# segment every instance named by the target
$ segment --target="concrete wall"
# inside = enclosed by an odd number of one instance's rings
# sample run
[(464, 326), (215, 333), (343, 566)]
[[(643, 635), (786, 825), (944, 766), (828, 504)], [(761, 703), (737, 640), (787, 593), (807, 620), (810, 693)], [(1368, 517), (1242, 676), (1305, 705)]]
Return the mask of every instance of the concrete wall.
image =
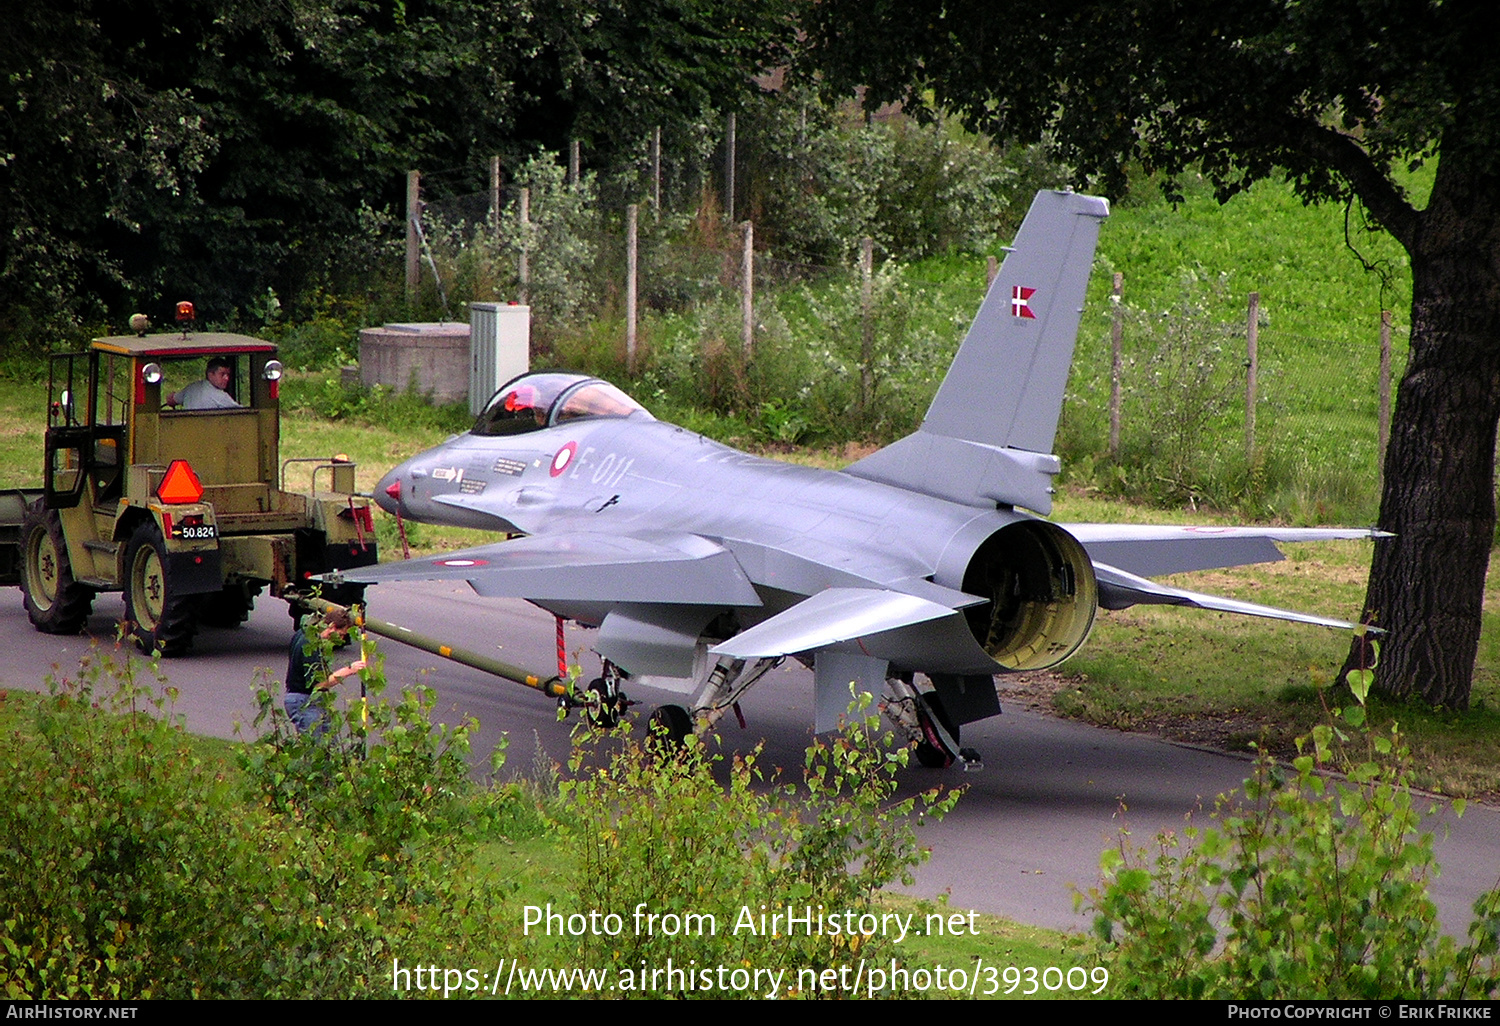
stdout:
[(467, 401), (470, 357), (470, 325), (460, 322), (432, 323), (391, 324), (360, 330), (359, 358), (361, 383), (366, 388), (379, 384), (401, 391), (411, 388), (441, 403)]

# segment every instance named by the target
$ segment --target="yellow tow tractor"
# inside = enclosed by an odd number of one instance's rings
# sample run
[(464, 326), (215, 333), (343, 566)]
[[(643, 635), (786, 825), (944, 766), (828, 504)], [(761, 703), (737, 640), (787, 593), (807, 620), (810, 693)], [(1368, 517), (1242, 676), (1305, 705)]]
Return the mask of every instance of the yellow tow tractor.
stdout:
[[(200, 624), (230, 628), (244, 622), (262, 589), (288, 601), (295, 617), (314, 596), (347, 605), (361, 599), (361, 585), (317, 588), (314, 575), (377, 563), (371, 500), (355, 493), (355, 465), (341, 458), (281, 461), (279, 450), (279, 387), (282, 371), (273, 343), (235, 333), (184, 333), (96, 338), (88, 351), (51, 357), (43, 490), (6, 492), (0, 500), (0, 583), (20, 581), (30, 622), (43, 632), (65, 634), (82, 631), (98, 591), (124, 591), (126, 628), (143, 651), (175, 655), (188, 649)], [(286, 475), (295, 464), (297, 478), (309, 480), (310, 492), (286, 491)]]

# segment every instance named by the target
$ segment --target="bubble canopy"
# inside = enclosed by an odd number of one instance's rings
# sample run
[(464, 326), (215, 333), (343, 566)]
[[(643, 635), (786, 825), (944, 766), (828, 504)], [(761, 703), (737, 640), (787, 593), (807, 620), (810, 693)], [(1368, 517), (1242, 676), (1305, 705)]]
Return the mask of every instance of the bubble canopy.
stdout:
[(637, 415), (646, 419), (654, 419), (644, 408), (618, 388), (600, 379), (564, 372), (538, 372), (523, 375), (510, 381), (500, 388), (476, 421), (471, 433), (483, 436), (500, 436), (521, 434), (585, 418), (623, 418)]

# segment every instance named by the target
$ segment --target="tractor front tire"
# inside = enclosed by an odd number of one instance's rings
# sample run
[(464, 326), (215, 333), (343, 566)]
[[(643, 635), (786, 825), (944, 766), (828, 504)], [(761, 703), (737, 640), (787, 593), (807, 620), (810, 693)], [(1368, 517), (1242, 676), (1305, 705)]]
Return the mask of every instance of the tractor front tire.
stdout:
[(95, 590), (74, 580), (61, 523), (58, 513), (46, 509), (42, 499), (27, 506), (22, 523), (23, 560), (22, 585), (24, 605), (31, 623), (41, 632), (53, 634), (77, 634), (83, 629), (91, 611)]
[(194, 596), (181, 595), (170, 577), (165, 545), (159, 527), (153, 522), (146, 522), (137, 527), (126, 548), (125, 614), (131, 636), (140, 649), (148, 655), (158, 651), (164, 656), (176, 656), (189, 650), (198, 625), (193, 606)]

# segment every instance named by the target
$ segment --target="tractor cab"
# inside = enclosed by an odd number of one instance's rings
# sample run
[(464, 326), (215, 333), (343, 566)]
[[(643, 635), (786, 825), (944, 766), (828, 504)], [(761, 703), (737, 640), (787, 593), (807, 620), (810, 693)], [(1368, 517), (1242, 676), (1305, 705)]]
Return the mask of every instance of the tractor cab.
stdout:
[[(271, 343), (235, 333), (187, 333), (97, 338), (86, 352), (53, 355), (49, 378), (43, 494), (27, 508), (21, 532), (22, 583), (30, 619), (39, 630), (70, 634), (82, 629), (97, 591), (124, 590), (127, 627), (141, 648), (174, 654), (187, 650), (199, 625), (233, 627), (247, 619), (254, 597), (266, 588), (290, 602), (295, 617), (314, 592), (316, 575), (377, 562), (370, 501), (355, 494), (355, 465), (344, 458), (281, 461), (279, 449), (279, 390), (282, 368)], [(284, 477), (293, 462), (310, 475), (311, 492), (288, 491)], [(326, 596), (348, 602), (359, 597), (352, 593)]]
[[(147, 504), (172, 460), (187, 459), (221, 512), (264, 512), (274, 507), (279, 458), (278, 399), (281, 368), (274, 345), (248, 336), (223, 333), (197, 333), (190, 335), (97, 338), (88, 352), (54, 355), (51, 365), (44, 487), (51, 509), (76, 507), (87, 489), (94, 505), (120, 499), (132, 504)], [(204, 370), (211, 361), (228, 365), (228, 382), (222, 393), (228, 406), (197, 409), (179, 398), (192, 389), (210, 388)]]

